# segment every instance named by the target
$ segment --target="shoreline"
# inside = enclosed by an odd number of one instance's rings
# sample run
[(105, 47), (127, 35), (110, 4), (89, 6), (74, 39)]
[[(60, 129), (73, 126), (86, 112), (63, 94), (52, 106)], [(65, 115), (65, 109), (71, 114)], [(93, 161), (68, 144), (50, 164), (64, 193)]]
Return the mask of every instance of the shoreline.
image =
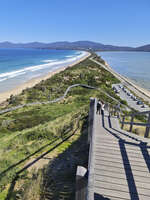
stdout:
[(0, 95), (0, 104), (6, 101), (10, 96), (11, 95), (17, 95), (19, 94), (24, 90), (28, 88), (32, 88), (33, 87), (37, 84), (41, 82), (42, 80), (46, 80), (53, 76), (55, 74), (65, 70), (66, 68), (71, 67), (79, 63), (87, 58), (91, 55), (89, 52), (86, 52), (86, 55), (82, 57), (78, 60), (71, 64), (69, 64), (53, 71), (54, 72), (48, 72), (47, 75), (43, 76), (40, 76), (36, 78), (34, 78), (19, 86), (11, 90), (6, 92), (2, 92)]
[(149, 102), (150, 104), (150, 91), (146, 90), (148, 89), (143, 88), (135, 83), (127, 77), (124, 76), (112, 69), (108, 63), (104, 60), (107, 71), (108, 70), (114, 75), (126, 86), (134, 92), (136, 92), (134, 93), (138, 95), (136, 96), (138, 96), (144, 99), (144, 100)]
[(123, 84), (127, 87), (139, 97), (143, 99), (143, 100), (148, 102), (150, 105), (150, 91), (146, 90), (146, 89), (139, 86), (132, 82), (132, 80), (128, 79), (130, 78), (125, 77), (114, 70), (113, 70), (109, 64), (104, 60), (103, 59), (104, 63), (104, 64), (101, 63), (97, 61), (92, 58), (90, 58), (92, 61), (98, 64), (106, 70), (110, 72), (112, 74), (119, 80), (120, 80), (122, 84)]

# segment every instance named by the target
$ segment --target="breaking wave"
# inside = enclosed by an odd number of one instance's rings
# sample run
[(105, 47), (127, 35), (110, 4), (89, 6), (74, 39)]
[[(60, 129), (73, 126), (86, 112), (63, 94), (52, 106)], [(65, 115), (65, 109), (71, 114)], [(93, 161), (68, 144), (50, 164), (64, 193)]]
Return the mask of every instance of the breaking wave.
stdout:
[(44, 69), (48, 69), (48, 67), (51, 71), (52, 67), (54, 70), (56, 66), (57, 69), (59, 65), (61, 68), (62, 64), (63, 66), (74, 62), (80, 59), (86, 55), (88, 53), (84, 52), (77, 52), (79, 53), (75, 53), (75, 54), (70, 56), (66, 56), (66, 58), (62, 60), (55, 60), (57, 59), (51, 60), (53, 59), (49, 60), (45, 60), (41, 61), (45, 64), (42, 64), (34, 66), (26, 67), (22, 69), (14, 71), (3, 73), (0, 74), (0, 82), (2, 82), (12, 78), (16, 78), (15, 77), (23, 75), (29, 72), (32, 72)]

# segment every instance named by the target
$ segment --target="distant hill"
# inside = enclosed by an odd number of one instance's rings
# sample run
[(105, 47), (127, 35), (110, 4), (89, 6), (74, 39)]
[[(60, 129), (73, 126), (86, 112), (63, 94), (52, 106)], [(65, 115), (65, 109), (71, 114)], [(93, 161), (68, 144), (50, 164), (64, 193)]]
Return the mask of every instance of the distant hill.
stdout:
[(136, 51), (150, 51), (150, 44), (146, 45), (136, 48)]
[(82, 41), (70, 42), (64, 41), (60, 42), (48, 43), (35, 42), (29, 43), (12, 43), (7, 41), (5, 42), (1, 42), (0, 44), (0, 48), (34, 48), (51, 49), (69, 49), (84, 50), (88, 50), (90, 49), (96, 51), (150, 51), (150, 45), (147, 45), (135, 48), (131, 47), (122, 46), (106, 45), (101, 43), (89, 41)]

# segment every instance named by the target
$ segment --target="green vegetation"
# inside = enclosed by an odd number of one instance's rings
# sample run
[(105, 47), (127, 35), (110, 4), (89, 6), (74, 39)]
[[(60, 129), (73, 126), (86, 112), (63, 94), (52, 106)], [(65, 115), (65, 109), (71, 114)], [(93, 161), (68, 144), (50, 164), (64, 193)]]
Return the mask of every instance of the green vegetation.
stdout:
[[(98, 90), (87, 89), (79, 87), (76, 87), (71, 90), (65, 99), (57, 103), (51, 104), (44, 104), (25, 107), (19, 109), (2, 115), (0, 115), (0, 200), (7, 199), (46, 199), (49, 191), (50, 198), (57, 200), (65, 193), (65, 199), (74, 199), (75, 177), (75, 171), (78, 164), (86, 166), (88, 157), (86, 140), (87, 136), (87, 120), (90, 97), (96, 97), (108, 102), (113, 103), (113, 100)], [(26, 89), (19, 95), (10, 97), (1, 109), (12, 107), (20, 104), (24, 104), (34, 102), (41, 102), (49, 100), (53, 100), (63, 95), (68, 86), (78, 83), (90, 85), (102, 89), (112, 96), (119, 100), (119, 98), (111, 89), (111, 85), (119, 82), (115, 77), (95, 63), (88, 59), (86, 59), (80, 63), (63, 71), (55, 75), (46, 81), (42, 81), (31, 89)], [(26, 166), (36, 158), (46, 152), (46, 155), (51, 155), (49, 160), (40, 159), (28, 168)], [(57, 162), (58, 158), (62, 160), (61, 162)], [(66, 167), (61, 163), (67, 163)], [(35, 166), (35, 169), (29, 169)]]
[[(146, 127), (137, 125), (133, 125), (132, 129), (132, 133), (136, 133), (134, 134), (144, 137), (146, 129)], [(137, 115), (139, 116), (135, 116), (134, 121), (136, 123), (146, 123), (147, 121), (145, 116), (143, 116)], [(123, 129), (127, 131), (131, 130), (130, 129), (130, 124), (124, 124), (124, 128)], [(131, 121), (131, 117), (126, 117), (125, 120), (125, 122), (130, 122)], [(121, 124), (120, 125), (121, 127)]]
[[(52, 100), (63, 95), (68, 86), (79, 83), (82, 84), (86, 84), (91, 85), (97, 87), (107, 89), (105, 88), (111, 89), (111, 84), (119, 82), (114, 76), (104, 69), (100, 68), (101, 67), (97, 64), (88, 59), (86, 59), (86, 60), (72, 67), (67, 69), (64, 71), (54, 75), (54, 76), (49, 79), (45, 81), (42, 81), (31, 89), (27, 89), (22, 91), (21, 95), (13, 96), (11, 96), (11, 98), (7, 100), (7, 107), (10, 107), (18, 105), (18, 104), (22, 104), (34, 102), (44, 102), (42, 101)], [(73, 94), (78, 91), (81, 92), (85, 93), (87, 92), (83, 89), (76, 88), (73, 92), (70, 92)], [(99, 58), (97, 55), (97, 59)]]

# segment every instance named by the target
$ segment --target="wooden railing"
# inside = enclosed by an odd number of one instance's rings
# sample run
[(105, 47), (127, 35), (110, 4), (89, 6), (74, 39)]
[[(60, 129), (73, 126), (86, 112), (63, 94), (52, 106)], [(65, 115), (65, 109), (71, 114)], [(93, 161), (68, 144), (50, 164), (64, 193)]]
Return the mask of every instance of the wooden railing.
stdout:
[(86, 200), (94, 200), (94, 188), (93, 190), (94, 184), (94, 164), (95, 166), (94, 159), (94, 148), (95, 144), (94, 146), (95, 137), (96, 125), (95, 127), (96, 120), (95, 122), (96, 118), (96, 114), (97, 100), (96, 98), (92, 98), (90, 99), (90, 103), (89, 120), (89, 125), (88, 136), (90, 139), (89, 155), (88, 168), (88, 176), (87, 191), (87, 195)]
[[(76, 196), (75, 200), (94, 200), (94, 188), (93, 190), (94, 184), (94, 156), (93, 151), (94, 153), (95, 129), (95, 123), (96, 113), (97, 99), (91, 98), (90, 101), (89, 119), (88, 136), (88, 141), (87, 141), (89, 145), (89, 156), (88, 163), (88, 167), (86, 170), (84, 167), (80, 166), (77, 167), (76, 178)], [(88, 177), (85, 176), (88, 174)]]
[[(95, 127), (96, 120), (97, 100), (98, 99), (92, 98), (90, 100), (89, 120), (88, 136), (89, 152), (89, 156), (88, 167), (87, 169), (82, 167), (83, 166), (78, 166), (76, 176), (76, 200), (94, 200), (94, 177), (95, 179), (94, 169), (95, 165), (94, 160), (94, 155), (95, 137), (96, 125)], [(145, 136), (147, 138), (150, 130), (150, 111), (142, 112), (138, 112), (127, 115), (123, 114), (127, 107), (122, 105), (119, 109), (119, 106), (113, 106), (112, 104), (104, 102), (106, 106), (105, 108), (108, 112), (110, 116), (117, 115), (120, 120), (122, 127), (120, 128), (123, 128), (125, 124), (129, 124), (130, 126), (129, 131), (132, 132), (134, 124), (135, 125), (144, 126), (146, 127)], [(139, 115), (145, 115), (145, 118), (148, 117), (147, 123), (138, 122), (134, 122), (134, 118)], [(130, 122), (126, 122), (125, 119), (127, 117), (131, 117), (131, 118)]]
[[(119, 118), (120, 116), (121, 129), (125, 128), (124, 127), (124, 125), (130, 125), (129, 130), (127, 131), (132, 132), (133, 128), (134, 125), (138, 126), (142, 126), (146, 128), (145, 131), (144, 137), (147, 138), (149, 136), (150, 128), (150, 111), (146, 111), (144, 112), (140, 112), (134, 113), (127, 115), (123, 115), (122, 118), (120, 113)], [(145, 120), (147, 117), (147, 122), (134, 122), (134, 120), (136, 116), (140, 116), (141, 115), (145, 116)], [(130, 120), (129, 122), (125, 121), (126, 117), (128, 117), (129, 118), (130, 116)]]
[[(1, 110), (0, 109), (0, 114), (2, 114), (10, 112), (24, 107), (38, 105), (47, 104), (56, 103), (62, 100), (66, 97), (68, 93), (71, 89), (76, 87), (80, 87), (88, 89), (92, 89), (97, 90), (104, 94), (115, 102), (118, 103), (119, 103), (119, 101), (113, 97), (108, 94), (108, 93), (104, 91), (100, 88), (95, 87), (93, 86), (82, 84), (75, 84), (70, 86), (69, 86), (64, 93), (63, 96), (60, 97), (53, 100), (46, 101), (42, 102), (34, 102), (20, 105), (14, 106), (13, 107)], [(122, 106), (126, 107), (126, 108), (128, 107), (122, 104)]]

